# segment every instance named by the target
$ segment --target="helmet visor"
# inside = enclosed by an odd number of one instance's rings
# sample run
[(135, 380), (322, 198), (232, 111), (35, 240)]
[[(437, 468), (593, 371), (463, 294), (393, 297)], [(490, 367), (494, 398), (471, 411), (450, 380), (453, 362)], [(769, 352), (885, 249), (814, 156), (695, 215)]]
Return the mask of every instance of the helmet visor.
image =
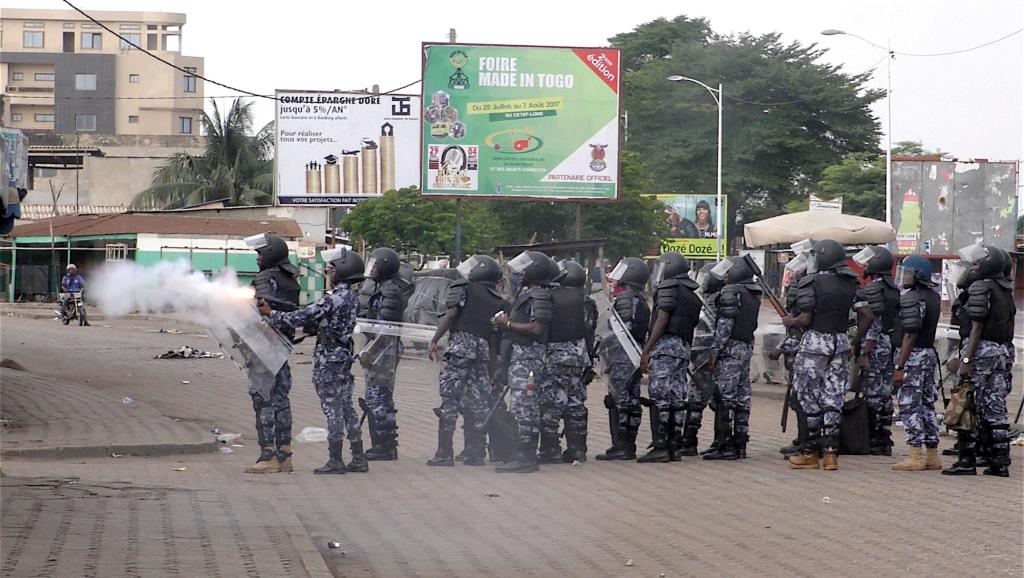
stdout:
[(733, 268), (734, 264), (732, 260), (728, 258), (726, 258), (714, 266), (710, 272), (710, 274), (719, 280), (724, 281), (729, 271)]
[(810, 261), (806, 253), (801, 253), (789, 261), (785, 266), (786, 270), (794, 274), (799, 275), (806, 272)]
[(364, 272), (364, 277), (372, 277), (375, 268), (377, 263), (377, 259), (372, 257), (367, 260), (366, 265)]
[(628, 266), (624, 261), (620, 261), (608, 276), (612, 281), (619, 282), (623, 277), (628, 270)]
[(975, 243), (959, 250), (958, 252), (962, 260), (972, 264), (976, 263), (988, 255), (988, 250), (980, 243)]
[(801, 253), (806, 252), (811, 250), (813, 246), (813, 241), (810, 239), (805, 239), (791, 245), (791, 250), (796, 253)]
[(917, 269), (913, 267), (909, 267), (902, 265), (897, 265), (895, 273), (895, 281), (898, 286), (903, 287), (909, 287), (913, 285)]
[(955, 262), (947, 262), (947, 272), (944, 280), (951, 295), (957, 294), (956, 289), (966, 274), (970, 272), (971, 268), (971, 264), (965, 261), (959, 261)]
[(662, 261), (659, 260), (655, 265), (653, 272), (650, 278), (650, 282), (652, 287), (656, 288), (664, 279), (666, 264)]
[(508, 267), (514, 273), (519, 275), (523, 274), (530, 265), (535, 261), (531, 255), (524, 251), (524, 252), (520, 254), (509, 262)]
[(862, 267), (867, 267), (868, 263), (877, 255), (877, 250), (873, 247), (866, 247), (853, 256), (853, 261)]
[(342, 257), (346, 253), (346, 248), (342, 247), (337, 247), (325, 250), (321, 252), (321, 257), (324, 263), (329, 263)]
[(264, 233), (251, 236), (244, 239), (244, 243), (251, 249), (259, 249), (268, 245), (269, 241), (268, 236)]
[(463, 261), (463, 262), (456, 267), (457, 272), (463, 277), (468, 280), (473, 269), (482, 261), (477, 256), (471, 256)]

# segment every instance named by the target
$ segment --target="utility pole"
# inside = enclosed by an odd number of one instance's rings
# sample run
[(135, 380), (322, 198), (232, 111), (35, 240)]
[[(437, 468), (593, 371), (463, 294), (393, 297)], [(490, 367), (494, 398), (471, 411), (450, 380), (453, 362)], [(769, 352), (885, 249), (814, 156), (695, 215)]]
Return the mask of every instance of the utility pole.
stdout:
[[(456, 219), (455, 242), (455, 264), (461, 263), (462, 259), (462, 196), (456, 198)], [(449, 33), (449, 41), (452, 45), (456, 43), (456, 32), (455, 28), (450, 28)]]
[(80, 150), (80, 133), (76, 128), (76, 152), (79, 156), (79, 161), (76, 167), (76, 200), (75, 204), (76, 210), (76, 216), (79, 212), (79, 179), (80, 171), (84, 162), (84, 157)]
[(49, 229), (51, 240), (50, 282), (51, 288), (55, 294), (59, 294), (59, 288), (57, 277), (59, 269), (56, 256), (55, 247), (55, 241), (53, 225), (55, 219), (57, 215), (57, 202), (64, 186), (62, 182), (60, 190), (54, 191), (52, 179), (48, 179), (51, 193), (52, 207), (52, 215), (49, 225)]

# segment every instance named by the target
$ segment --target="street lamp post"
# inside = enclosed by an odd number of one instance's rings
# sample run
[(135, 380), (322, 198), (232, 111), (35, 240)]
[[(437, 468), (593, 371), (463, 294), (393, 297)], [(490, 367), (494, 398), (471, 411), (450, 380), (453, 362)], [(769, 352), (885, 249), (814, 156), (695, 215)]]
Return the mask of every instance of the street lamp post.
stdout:
[(721, 234), (722, 228), (722, 208), (723, 204), (722, 193), (722, 144), (723, 111), (722, 86), (720, 82), (717, 90), (698, 80), (680, 75), (667, 76), (667, 80), (674, 82), (686, 81), (699, 85), (708, 91), (714, 99), (718, 107), (718, 132), (717, 155), (717, 181), (716, 204), (716, 220), (715, 224), (716, 238), (716, 260), (721, 260), (723, 251)]
[[(886, 95), (887, 111), (887, 122), (885, 151), (886, 155), (886, 223), (892, 225), (892, 158), (891, 154), (892, 146), (892, 97), (891, 93), (892, 85), (892, 68), (891, 64), (894, 57), (889, 39), (887, 36), (886, 45), (887, 81)], [(882, 46), (858, 35), (835, 29), (826, 29), (820, 33), (825, 36), (842, 35), (854, 37), (876, 48), (882, 48)]]

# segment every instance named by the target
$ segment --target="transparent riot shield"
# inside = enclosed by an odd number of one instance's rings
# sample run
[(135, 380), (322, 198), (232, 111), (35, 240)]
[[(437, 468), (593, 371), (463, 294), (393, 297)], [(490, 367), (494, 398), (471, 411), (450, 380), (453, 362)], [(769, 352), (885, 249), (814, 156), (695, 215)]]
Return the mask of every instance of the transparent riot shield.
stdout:
[(247, 377), (255, 390), (268, 401), (278, 373), (292, 352), (292, 344), (276, 330), (252, 307), (249, 311), (221, 319), (219, 323), (210, 323), (207, 329), (208, 333), (219, 345), (223, 351)]
[(614, 309), (609, 309), (607, 329), (600, 334), (600, 351), (599, 355), (602, 367), (602, 372), (606, 374), (610, 373), (612, 365), (625, 362), (630, 363), (635, 369), (639, 369), (642, 352), (641, 347), (637, 344), (625, 323)]

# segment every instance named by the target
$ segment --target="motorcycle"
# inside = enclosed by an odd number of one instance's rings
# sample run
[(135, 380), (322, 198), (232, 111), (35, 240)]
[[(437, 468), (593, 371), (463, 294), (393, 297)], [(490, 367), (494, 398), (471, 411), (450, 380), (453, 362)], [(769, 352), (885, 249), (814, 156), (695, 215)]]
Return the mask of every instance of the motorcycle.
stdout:
[(64, 325), (68, 325), (72, 320), (77, 319), (80, 326), (89, 326), (84, 302), (83, 291), (71, 292), (72, 298), (68, 299), (65, 307), (61, 312), (61, 320)]

